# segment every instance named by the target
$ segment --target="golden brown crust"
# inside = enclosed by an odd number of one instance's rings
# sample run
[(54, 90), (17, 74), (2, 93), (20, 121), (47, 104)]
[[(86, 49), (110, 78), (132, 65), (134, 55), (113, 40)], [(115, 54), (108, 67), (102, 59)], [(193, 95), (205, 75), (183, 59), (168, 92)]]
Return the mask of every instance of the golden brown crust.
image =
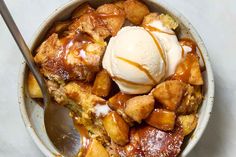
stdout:
[(131, 130), (130, 137), (130, 143), (124, 147), (115, 146), (115, 150), (119, 153), (118, 154), (123, 157), (128, 156), (151, 157), (157, 157), (161, 156), (166, 157), (176, 157), (179, 153), (181, 149), (180, 148), (183, 142), (184, 137), (183, 132), (183, 130), (179, 127), (178, 127), (172, 132), (165, 132), (157, 129), (153, 127), (147, 125), (143, 125), (136, 128), (132, 128)]

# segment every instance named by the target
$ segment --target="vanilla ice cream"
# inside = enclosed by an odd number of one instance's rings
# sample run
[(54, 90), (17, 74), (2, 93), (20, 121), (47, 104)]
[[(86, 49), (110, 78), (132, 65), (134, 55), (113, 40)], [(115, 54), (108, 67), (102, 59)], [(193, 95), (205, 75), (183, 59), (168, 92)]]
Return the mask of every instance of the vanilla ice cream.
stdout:
[(165, 51), (166, 55), (167, 68), (167, 72), (166, 77), (173, 75), (178, 64), (182, 58), (182, 49), (180, 45), (176, 35), (174, 31), (171, 29), (165, 26), (164, 25), (160, 18), (157, 18), (150, 21), (148, 22), (150, 23), (145, 23), (144, 27), (148, 30), (157, 38), (158, 38)]
[(166, 71), (166, 65), (164, 47), (163, 49), (161, 45), (159, 39), (154, 37), (151, 33), (142, 27), (128, 26), (121, 29), (116, 36), (111, 38), (106, 50), (103, 60), (103, 68), (106, 69), (111, 76), (113, 80), (117, 83), (121, 91), (125, 93), (134, 94), (141, 94), (149, 92), (165, 75)]

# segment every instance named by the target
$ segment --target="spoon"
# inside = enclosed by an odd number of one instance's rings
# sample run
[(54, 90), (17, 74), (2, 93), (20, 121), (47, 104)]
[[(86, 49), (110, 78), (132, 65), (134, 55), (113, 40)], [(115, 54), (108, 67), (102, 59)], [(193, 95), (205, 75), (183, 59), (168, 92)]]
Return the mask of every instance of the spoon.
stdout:
[(66, 108), (53, 102), (49, 94), (46, 83), (35, 63), (32, 55), (23, 38), (12, 17), (4, 1), (5, 0), (0, 0), (0, 12), (11, 33), (15, 40), (30, 70), (33, 74), (37, 81), (43, 94), (44, 108), (44, 123), (47, 134), (50, 140), (59, 152), (63, 155), (67, 157), (71, 157), (76, 156), (80, 147), (80, 136), (75, 127), (72, 119), (69, 115), (70, 111)]

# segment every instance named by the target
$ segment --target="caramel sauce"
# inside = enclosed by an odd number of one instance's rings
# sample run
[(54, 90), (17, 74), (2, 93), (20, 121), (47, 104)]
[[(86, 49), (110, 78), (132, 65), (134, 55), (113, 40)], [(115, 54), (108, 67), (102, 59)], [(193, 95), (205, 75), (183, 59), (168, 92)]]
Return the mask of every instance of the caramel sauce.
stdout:
[(120, 77), (113, 76), (112, 78), (113, 80), (122, 82), (128, 84), (132, 85), (145, 86), (153, 86), (153, 84), (145, 84), (134, 82), (124, 79)]
[(72, 38), (65, 38), (64, 40), (62, 39), (64, 50), (66, 54), (65, 55), (65, 59), (67, 59), (67, 57), (70, 53), (71, 54), (76, 58), (82, 60), (84, 60), (86, 57), (86, 51), (87, 45), (93, 42), (93, 39), (89, 36), (86, 34), (81, 32), (77, 32)]
[(147, 30), (149, 31), (158, 32), (170, 35), (175, 35), (175, 33), (172, 33), (164, 31), (155, 27), (153, 27), (149, 25), (144, 25), (143, 27)]
[(72, 117), (74, 118), (74, 123), (75, 127), (79, 133), (80, 134), (80, 138), (81, 146), (80, 151), (82, 154), (82, 156), (86, 156), (85, 155), (89, 146), (91, 142), (91, 139), (90, 141), (88, 130), (82, 125), (77, 123), (76, 121), (76, 117)]
[(181, 44), (181, 48), (182, 52), (181, 50), (182, 56), (183, 59), (184, 55), (184, 49), (182, 45)]
[(196, 53), (197, 49), (197, 44), (191, 39), (187, 38), (183, 38), (179, 40), (179, 42), (181, 46), (181, 47), (186, 46), (190, 47), (192, 50), (189, 52)]
[(147, 31), (150, 35), (155, 43), (158, 49), (162, 59), (163, 59), (165, 65), (167, 65), (165, 58), (164, 52), (163, 51), (159, 43), (152, 33), (151, 32), (147, 30)]
[(149, 79), (152, 80), (153, 84), (157, 84), (156, 80), (155, 80), (148, 70), (145, 68), (140, 64), (133, 61), (129, 60), (125, 58), (120, 57), (116, 57), (116, 58), (125, 62), (131, 65), (136, 67), (137, 68), (141, 71), (144, 72)]
[(191, 70), (193, 65), (197, 62), (198, 62), (198, 59), (196, 54), (192, 52), (191, 52), (187, 54), (184, 62), (181, 62), (177, 67), (177, 69), (181, 69), (175, 73), (172, 78), (175, 79), (182, 80), (184, 82), (188, 82), (189, 79), (191, 75)]

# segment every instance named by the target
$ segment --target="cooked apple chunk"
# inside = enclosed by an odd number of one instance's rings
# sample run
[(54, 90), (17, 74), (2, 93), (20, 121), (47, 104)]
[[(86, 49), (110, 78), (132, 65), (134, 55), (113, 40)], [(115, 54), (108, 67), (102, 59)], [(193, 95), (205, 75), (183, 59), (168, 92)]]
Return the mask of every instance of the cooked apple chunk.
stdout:
[(93, 139), (91, 143), (90, 143), (86, 153), (85, 157), (97, 157), (99, 153), (99, 157), (109, 157), (109, 154), (108, 153), (101, 143), (100, 143), (95, 139)]
[(139, 123), (144, 119), (147, 118), (154, 108), (154, 104), (155, 100), (154, 100), (153, 96), (149, 95), (146, 95), (142, 96), (137, 96), (133, 98), (130, 99), (126, 102), (125, 113), (135, 121)]
[(180, 114), (187, 114), (196, 113), (202, 101), (203, 97), (202, 91), (202, 87), (200, 86), (195, 86), (187, 85), (186, 87), (186, 91), (182, 100), (181, 103), (177, 109), (177, 113)]
[(175, 111), (178, 106), (180, 103), (182, 98), (185, 91), (185, 84), (177, 80), (169, 80), (171, 81), (166, 81), (162, 83), (155, 88), (153, 92), (153, 96), (167, 109), (173, 111)]
[(114, 96), (109, 99), (109, 107), (113, 109), (114, 110), (122, 109), (122, 111), (125, 107), (125, 104), (127, 100), (132, 99), (130, 98), (134, 97), (133, 95), (125, 94), (121, 92), (118, 93), (114, 95)]
[(182, 115), (177, 118), (177, 122), (181, 125), (183, 129), (184, 135), (185, 136), (189, 134), (196, 128), (197, 124), (198, 118), (196, 114), (192, 114), (190, 115)]
[(172, 130), (174, 129), (175, 121), (176, 116), (175, 113), (167, 110), (161, 109), (155, 109), (149, 116), (145, 121), (150, 125), (159, 129), (166, 131)]
[(199, 59), (197, 55), (198, 54), (192, 53), (187, 53), (187, 54), (183, 62), (180, 63), (177, 67), (174, 75), (173, 78), (177, 80), (180, 80), (193, 85), (203, 85), (203, 80), (200, 68)]
[(144, 26), (148, 25), (154, 21), (158, 20), (159, 18), (159, 14), (157, 13), (150, 13), (144, 17), (142, 24)]
[(43, 96), (40, 88), (35, 78), (31, 72), (30, 72), (28, 76), (28, 81), (27, 79), (28, 83), (28, 91), (31, 98), (43, 98)]
[(96, 76), (96, 80), (95, 78), (94, 84), (92, 89), (92, 93), (96, 95), (101, 97), (105, 97), (108, 96), (109, 93), (111, 89), (111, 79), (109, 75), (106, 70), (104, 70), (100, 71)]
[(126, 14), (126, 18), (134, 24), (136, 25), (140, 25), (142, 22), (144, 17), (149, 14), (150, 11), (149, 10), (147, 6), (141, 2), (137, 0), (128, 0), (124, 2), (124, 9)]
[(113, 36), (115, 36), (120, 29), (123, 25), (125, 21), (125, 14), (124, 10), (123, 10), (114, 4), (105, 4), (99, 7), (98, 7), (96, 11), (100, 14), (99, 15), (102, 19)]
[(76, 8), (72, 13), (72, 19), (81, 17), (83, 15), (87, 13), (91, 13), (91, 12), (95, 11), (95, 9), (91, 7), (88, 3), (85, 3), (81, 5)]
[(124, 9), (124, 4), (125, 0), (118, 0), (120, 1), (116, 1), (114, 4), (122, 9)]
[(129, 127), (128, 125), (117, 112), (113, 111), (106, 115), (103, 120), (103, 124), (105, 128), (106, 132), (107, 130), (108, 135), (116, 144), (123, 145), (127, 144), (129, 141), (129, 136), (128, 138), (129, 131)]

